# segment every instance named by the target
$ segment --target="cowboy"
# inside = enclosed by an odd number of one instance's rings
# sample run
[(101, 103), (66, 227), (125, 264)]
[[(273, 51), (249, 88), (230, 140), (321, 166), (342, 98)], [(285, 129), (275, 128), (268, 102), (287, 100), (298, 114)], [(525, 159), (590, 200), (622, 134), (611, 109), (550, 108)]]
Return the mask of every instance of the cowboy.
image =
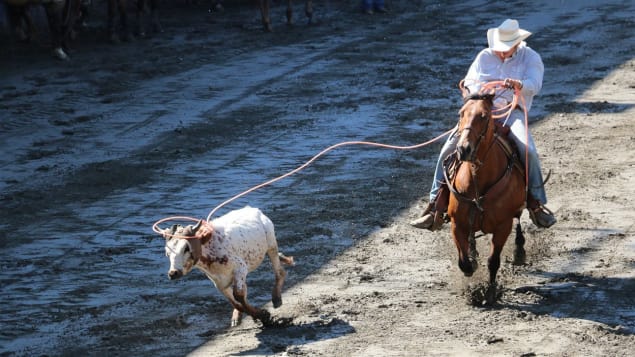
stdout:
[[(539, 227), (548, 228), (557, 222), (553, 213), (544, 206), (547, 202), (539, 158), (531, 134), (525, 130), (524, 110), (529, 112), (535, 95), (541, 90), (544, 71), (544, 66), (539, 54), (529, 47), (524, 40), (530, 36), (531, 32), (521, 29), (517, 20), (507, 19), (498, 27), (487, 30), (488, 48), (482, 50), (473, 61), (464, 80), (464, 84), (470, 93), (478, 93), (482, 84), (492, 81), (504, 80), (505, 86), (520, 92), (524, 100), (524, 108), (517, 106), (504, 121), (504, 125), (510, 127), (511, 137), (521, 153), (528, 151), (528, 192), (527, 207), (533, 222)], [(442, 148), (437, 164), (430, 194), (430, 201), (422, 216), (410, 223), (414, 228), (439, 229), (439, 222), (435, 223), (436, 201), (440, 190), (445, 183), (443, 163), (447, 157), (454, 153), (459, 138), (456, 127)], [(512, 91), (503, 91), (494, 101), (494, 109), (502, 108), (511, 103), (513, 95)], [(520, 154), (521, 161), (525, 164), (525, 154)], [(447, 204), (439, 206), (447, 207)]]

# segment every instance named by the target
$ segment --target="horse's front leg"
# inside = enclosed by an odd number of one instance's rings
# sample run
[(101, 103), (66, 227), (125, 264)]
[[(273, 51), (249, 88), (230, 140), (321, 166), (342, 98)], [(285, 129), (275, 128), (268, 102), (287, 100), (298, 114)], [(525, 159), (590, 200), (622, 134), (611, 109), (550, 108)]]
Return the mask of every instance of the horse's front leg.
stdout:
[(459, 258), (458, 263), (459, 267), (466, 277), (472, 276), (477, 266), (474, 261), (470, 259), (471, 253), (469, 238), (470, 233), (463, 228), (458, 226), (453, 219), (451, 227), (451, 232), (453, 240), (457, 249)]
[(496, 278), (500, 265), (500, 257), (501, 253), (511, 231), (513, 220), (510, 219), (508, 222), (503, 222), (498, 225), (496, 230), (493, 234), (492, 238), (490, 254), (488, 258), (489, 282), (489, 286), (486, 295), (487, 304), (491, 304), (495, 302), (497, 298), (497, 289)]

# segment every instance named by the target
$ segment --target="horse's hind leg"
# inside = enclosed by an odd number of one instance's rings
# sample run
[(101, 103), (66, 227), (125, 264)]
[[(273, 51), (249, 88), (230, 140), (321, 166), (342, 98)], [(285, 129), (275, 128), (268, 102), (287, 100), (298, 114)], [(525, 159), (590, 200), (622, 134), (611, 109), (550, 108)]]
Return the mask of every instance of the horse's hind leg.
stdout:
[(136, 27), (136, 35), (140, 36), (141, 37), (145, 37), (146, 35), (144, 20), (145, 0), (137, 0), (136, 7), (136, 18), (137, 22)]
[(69, 58), (63, 48), (64, 42), (64, 34), (62, 16), (62, 12), (64, 4), (63, 2), (55, 3), (57, 2), (52, 2), (45, 5), (45, 10), (47, 17), (53, 45), (53, 53), (59, 60), (68, 60)]
[(508, 222), (501, 223), (498, 227), (497, 231), (494, 232), (492, 238), (490, 255), (488, 258), (488, 267), (490, 276), (489, 279), (489, 286), (486, 295), (487, 304), (493, 304), (497, 299), (497, 288), (496, 279), (500, 264), (500, 255), (511, 231), (513, 219)]
[(156, 33), (161, 33), (164, 31), (159, 19), (159, 0), (150, 0), (150, 4), (151, 20), (152, 30)]
[(307, 0), (305, 6), (305, 14), (308, 19), (308, 24), (311, 24), (312, 22), (313, 11), (312, 0)]
[(519, 218), (515, 218), (516, 224), (516, 229), (515, 227), (516, 234), (515, 239), (514, 262), (513, 260), (514, 265), (524, 265), (526, 257), (526, 253), (524, 248), (525, 240)]
[(292, 25), (293, 23), (293, 15), (292, 4), (292, 0), (287, 0), (287, 7), (286, 11), (287, 25)]
[(270, 0), (259, 0), (262, 22), (264, 31), (271, 32), (272, 32), (272, 29), (270, 17), (270, 4)]

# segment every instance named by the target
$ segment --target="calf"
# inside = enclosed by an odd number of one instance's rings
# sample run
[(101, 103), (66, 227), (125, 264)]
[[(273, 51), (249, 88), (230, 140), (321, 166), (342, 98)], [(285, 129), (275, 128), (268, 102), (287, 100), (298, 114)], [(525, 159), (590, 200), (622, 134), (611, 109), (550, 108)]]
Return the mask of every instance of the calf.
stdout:
[(272, 294), (272, 302), (275, 309), (282, 305), (281, 291), (286, 274), (281, 264), (293, 265), (293, 258), (279, 254), (272, 221), (258, 209), (247, 207), (232, 211), (210, 222), (199, 221), (195, 226), (189, 225), (185, 227), (178, 224), (163, 230), (163, 235), (166, 239), (165, 251), (170, 260), (169, 279), (177, 279), (187, 274), (195, 267), (204, 272), (234, 307), (231, 323), (232, 328), (240, 323), (242, 311), (265, 324), (269, 323), (269, 314), (267, 310), (255, 308), (248, 303), (246, 279), (248, 273), (256, 269), (263, 261), (266, 253), (270, 258), (275, 276), (275, 283)]

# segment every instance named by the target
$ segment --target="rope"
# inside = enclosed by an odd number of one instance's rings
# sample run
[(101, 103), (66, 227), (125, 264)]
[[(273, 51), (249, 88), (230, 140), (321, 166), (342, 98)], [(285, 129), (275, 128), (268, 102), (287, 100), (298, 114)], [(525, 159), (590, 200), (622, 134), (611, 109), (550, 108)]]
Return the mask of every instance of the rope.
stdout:
[[(455, 129), (453, 128), (444, 133), (426, 142), (409, 146), (401, 146), (365, 141), (352, 141), (342, 142), (328, 147), (317, 154), (300, 166), (289, 172), (248, 189), (228, 199), (217, 206), (212, 210), (207, 217), (206, 221), (210, 222), (213, 215), (221, 208), (231, 202), (239, 198), (259, 189), (272, 184), (276, 182), (292, 175), (304, 169), (320, 157), (332, 150), (345, 146), (360, 145), (400, 150), (409, 150), (421, 148), (435, 142), (451, 133)], [(161, 224), (167, 221), (181, 220), (198, 221), (196, 218), (184, 216), (174, 216), (161, 219), (152, 225), (152, 230), (159, 234), (163, 233), (159, 226)]]
[[(426, 142), (409, 146), (401, 146), (365, 141), (350, 141), (338, 143), (328, 147), (317, 154), (300, 166), (289, 172), (248, 189), (226, 200), (211, 210), (206, 219), (206, 222), (210, 222), (212, 217), (218, 210), (231, 202), (252, 192), (290, 176), (304, 169), (320, 157), (328, 152), (340, 147), (358, 145), (368, 146), (400, 150), (409, 150), (421, 148), (437, 141), (453, 132), (454, 127), (444, 133)], [(494, 110), (503, 112), (492, 116), (495, 119), (506, 117), (508, 118), (516, 107), (520, 98), (525, 117), (526, 144), (528, 144), (528, 115), (524, 99), (520, 94), (520, 90), (515, 90), (513, 98), (511, 103), (503, 108)], [(168, 221), (180, 220), (197, 221), (200, 219), (184, 216), (174, 216), (161, 219), (153, 224), (152, 230), (159, 234), (163, 233), (159, 226), (161, 224)], [(493, 81), (483, 84), (482, 90), (498, 90), (505, 88), (504, 81)], [(526, 190), (528, 186), (528, 145), (525, 146), (525, 170)]]
[[(492, 118), (497, 119), (505, 117), (507, 121), (513, 110), (517, 107), (520, 97), (521, 106), (524, 113), (525, 137), (525, 183), (526, 195), (529, 188), (529, 170), (528, 166), (529, 146), (528, 113), (526, 106), (525, 98), (521, 94), (521, 89), (515, 89), (512, 101), (507, 106), (493, 110), (493, 112), (501, 112), (500, 114), (492, 115)], [(502, 88), (507, 88), (504, 81), (493, 81), (483, 84), (481, 91), (488, 90), (499, 90)]]

